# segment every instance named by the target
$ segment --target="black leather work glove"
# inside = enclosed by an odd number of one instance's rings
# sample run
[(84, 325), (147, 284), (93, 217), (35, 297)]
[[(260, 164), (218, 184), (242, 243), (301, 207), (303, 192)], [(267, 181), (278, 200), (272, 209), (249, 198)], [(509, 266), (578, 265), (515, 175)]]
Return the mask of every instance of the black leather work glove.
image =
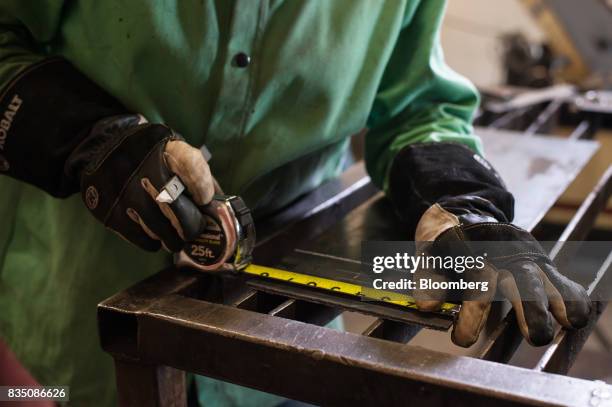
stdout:
[[(119, 115), (98, 121), (93, 127), (90, 134), (74, 151), (68, 159), (67, 172), (77, 175), (81, 182), (81, 194), (86, 205), (93, 215), (107, 227), (128, 241), (146, 250), (157, 251), (162, 244), (167, 251), (176, 252), (181, 250), (185, 242), (192, 241), (198, 236), (204, 225), (199, 207), (208, 204), (214, 195), (214, 182), (207, 162), (201, 151), (189, 145), (171, 129), (164, 125), (147, 123), (141, 115)], [(171, 203), (157, 202), (156, 197), (174, 175), (178, 176), (187, 189), (188, 194), (182, 194)]]
[[(201, 228), (202, 219), (196, 205), (206, 205), (213, 196), (213, 181), (208, 164), (199, 150), (188, 145), (172, 130), (164, 125), (147, 123), (141, 116), (132, 113), (116, 99), (62, 58), (48, 58), (21, 71), (0, 94), (0, 111), (6, 112), (0, 135), (0, 173), (31, 184), (56, 197), (64, 198), (80, 191), (89, 210), (106, 226), (131, 242), (147, 250), (158, 250), (162, 244), (169, 250), (175, 252), (180, 250), (184, 241), (192, 240)], [(188, 191), (171, 204), (155, 202), (155, 195), (175, 174), (180, 178)]]
[[(546, 345), (554, 338), (553, 316), (564, 328), (580, 328), (586, 325), (590, 311), (590, 301), (584, 288), (561, 274), (539, 244), (530, 233), (509, 223), (499, 223), (484, 215), (471, 213), (455, 214), (462, 204), (460, 198), (435, 204), (425, 212), (418, 225), (415, 238), (417, 242), (434, 242), (429, 244), (418, 243), (426, 255), (476, 256), (475, 242), (483, 242), (487, 255), (482, 269), (469, 269), (459, 274), (436, 270), (418, 270), (416, 275), (432, 278), (439, 282), (460, 278), (474, 282), (485, 282), (489, 285), (487, 291), (475, 291), (463, 294), (462, 306), (452, 332), (452, 341), (458, 345), (468, 347), (476, 342), (485, 323), (497, 291), (512, 304), (522, 334), (530, 344), (537, 346)], [(415, 292), (416, 303), (420, 310), (431, 311), (439, 310), (446, 298), (456, 299), (449, 293), (438, 291), (433, 294), (424, 290)], [(471, 203), (465, 202), (464, 208), (469, 208)]]
[[(453, 328), (452, 339), (457, 345), (468, 347), (476, 342), (485, 323), (497, 292), (512, 303), (522, 334), (530, 344), (538, 346), (550, 343), (554, 334), (553, 317), (566, 328), (580, 328), (586, 325), (590, 311), (590, 301), (584, 288), (561, 274), (536, 240), (530, 233), (510, 223), (513, 216), (513, 198), (489, 163), (462, 145), (451, 143), (414, 144), (401, 151), (394, 161), (390, 175), (390, 196), (403, 219), (419, 219), (415, 229), (415, 239), (419, 253), (441, 256), (449, 255), (453, 257), (473, 255), (473, 242), (484, 242), (488, 252), (483, 269), (467, 270), (460, 275), (442, 270), (417, 270), (416, 278), (426, 277), (439, 282), (462, 278), (468, 281), (487, 281), (488, 291), (472, 291), (462, 296), (462, 306)], [(452, 297), (447, 291), (415, 291), (416, 304), (423, 311), (437, 311), (445, 300)]]

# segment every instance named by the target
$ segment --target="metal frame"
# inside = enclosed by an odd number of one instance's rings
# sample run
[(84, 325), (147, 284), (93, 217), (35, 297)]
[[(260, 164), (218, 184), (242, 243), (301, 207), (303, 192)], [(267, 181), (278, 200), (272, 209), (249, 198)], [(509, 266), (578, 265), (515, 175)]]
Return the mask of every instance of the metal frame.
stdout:
[[(480, 354), (475, 357), (455, 356), (411, 345), (409, 341), (427, 324), (378, 319), (361, 334), (342, 332), (322, 327), (348, 308), (341, 298), (331, 304), (311, 296), (276, 292), (271, 285), (245, 282), (237, 278), (226, 278), (167, 269), (102, 302), (97, 310), (102, 348), (115, 358), (120, 406), (186, 406), (184, 370), (319, 405), (405, 405), (416, 398), (420, 406), (559, 405), (602, 405), (612, 393), (612, 386), (550, 373), (566, 373), (591, 332), (606, 304), (596, 303), (588, 327), (578, 331), (560, 329), (534, 370), (506, 365), (522, 341), (514, 316), (510, 312), (489, 334)], [(362, 166), (354, 166), (338, 180), (326, 185), (310, 197), (265, 223), (256, 256), (257, 262), (274, 263), (286, 248), (320, 233), (323, 226), (344, 216), (375, 193)], [(563, 241), (584, 239), (612, 193), (612, 166), (605, 174), (571, 221), (550, 254), (559, 262), (567, 255)], [(610, 262), (606, 262), (598, 274), (600, 282), (611, 277)]]

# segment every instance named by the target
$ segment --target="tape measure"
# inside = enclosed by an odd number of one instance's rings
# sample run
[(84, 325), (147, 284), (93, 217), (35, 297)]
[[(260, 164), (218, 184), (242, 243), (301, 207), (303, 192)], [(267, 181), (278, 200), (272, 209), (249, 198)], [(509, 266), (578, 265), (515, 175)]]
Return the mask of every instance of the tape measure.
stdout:
[[(314, 275), (253, 264), (251, 262), (251, 252), (254, 247), (255, 233), (253, 222), (248, 210), (240, 198), (232, 196), (216, 196), (212, 203), (202, 210), (208, 223), (201, 237), (190, 243), (177, 255), (176, 264), (180, 267), (190, 267), (209, 272), (229, 272), (270, 279), (348, 295), (360, 300), (382, 302), (418, 311), (414, 298), (401, 293), (370, 288), (366, 286)], [(444, 303), (438, 313), (454, 315), (460, 310), (460, 304)], [(329, 266), (328, 270), (335, 270)]]
[[(418, 310), (414, 298), (404, 294), (383, 290), (369, 289), (364, 294), (364, 287), (358, 285), (315, 276), (269, 267), (252, 264), (250, 264), (241, 270), (241, 272), (251, 275), (290, 283), (344, 294), (360, 298), (365, 301), (379, 301), (411, 309)], [(455, 315), (460, 309), (460, 304), (450, 303), (443, 303), (440, 312)]]

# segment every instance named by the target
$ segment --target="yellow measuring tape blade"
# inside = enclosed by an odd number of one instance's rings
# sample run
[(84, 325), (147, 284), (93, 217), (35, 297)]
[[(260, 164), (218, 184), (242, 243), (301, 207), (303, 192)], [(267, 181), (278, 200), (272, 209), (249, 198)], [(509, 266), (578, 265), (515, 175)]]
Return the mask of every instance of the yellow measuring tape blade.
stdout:
[[(315, 276), (308, 275), (274, 268), (251, 264), (241, 271), (248, 274), (292, 283), (345, 294), (375, 301), (380, 301), (412, 309), (418, 309), (413, 298), (407, 295), (383, 290), (368, 289), (368, 296), (363, 295), (364, 287), (358, 285)], [(442, 312), (451, 313), (457, 312), (459, 308), (459, 304), (447, 303), (443, 303), (441, 310)]]

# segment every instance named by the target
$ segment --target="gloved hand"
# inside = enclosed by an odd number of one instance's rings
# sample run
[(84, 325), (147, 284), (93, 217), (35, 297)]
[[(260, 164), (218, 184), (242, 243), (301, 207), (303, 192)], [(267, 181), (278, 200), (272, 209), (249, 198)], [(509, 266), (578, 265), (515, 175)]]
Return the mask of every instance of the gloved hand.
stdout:
[[(19, 73), (3, 91), (0, 100), (3, 110), (9, 112), (2, 129), (0, 144), (0, 173), (31, 184), (56, 197), (63, 198), (80, 191), (87, 206), (96, 218), (109, 228), (143, 249), (154, 251), (163, 245), (172, 252), (180, 251), (184, 241), (192, 241), (203, 227), (202, 216), (196, 205), (207, 205), (213, 196), (215, 184), (206, 161), (199, 150), (188, 145), (172, 130), (164, 125), (147, 123), (142, 116), (130, 113), (126, 107), (64, 59), (52, 57), (33, 64)], [(156, 193), (175, 175), (180, 178), (188, 191), (171, 204), (155, 202)]]
[[(67, 172), (80, 179), (82, 197), (87, 207), (98, 220), (125, 239), (145, 250), (156, 251), (162, 246), (169, 251), (176, 252), (181, 250), (185, 242), (192, 241), (198, 236), (204, 225), (199, 207), (210, 203), (215, 191), (215, 184), (208, 165), (201, 151), (189, 145), (171, 129), (164, 125), (147, 123), (143, 116), (130, 114), (115, 116), (100, 120), (93, 127), (88, 137), (83, 140), (71, 154), (67, 162)], [(186, 187), (188, 194), (183, 193), (172, 203), (157, 202), (156, 198), (162, 188), (174, 175), (178, 176)]]
[[(476, 341), (484, 325), (497, 290), (512, 303), (523, 336), (533, 345), (545, 345), (553, 339), (553, 317), (566, 328), (579, 328), (587, 324), (590, 311), (590, 301), (584, 289), (561, 274), (531, 234), (511, 224), (513, 216), (514, 200), (496, 171), (483, 157), (466, 147), (456, 143), (423, 143), (406, 146), (395, 157), (389, 172), (389, 195), (400, 217), (415, 226), (415, 237), (419, 254), (439, 256), (471, 256), (471, 241), (487, 242), (488, 255), (480, 271), (467, 270), (459, 276), (468, 281), (487, 281), (489, 286), (488, 291), (461, 293), (462, 306), (452, 332), (452, 339), (456, 344), (467, 347)], [(420, 290), (415, 292), (418, 308), (427, 311), (437, 310), (444, 300), (458, 293)], [(429, 278), (435, 281), (447, 281), (459, 277), (454, 272), (419, 269), (414, 279)]]
[[(462, 197), (444, 200), (433, 205), (423, 214), (417, 226), (415, 239), (426, 255), (474, 256), (475, 242), (483, 242), (478, 249), (486, 247), (487, 256), (482, 269), (468, 269), (459, 275), (447, 270), (417, 270), (415, 278), (431, 278), (437, 281), (449, 281), (459, 277), (469, 281), (485, 281), (488, 285), (487, 291), (477, 291), (463, 294), (461, 309), (454, 325), (451, 338), (455, 344), (466, 347), (475, 343), (485, 323), (497, 290), (512, 304), (522, 334), (529, 343), (536, 346), (547, 345), (554, 336), (553, 317), (565, 328), (581, 328), (587, 324), (590, 311), (590, 301), (584, 288), (561, 274), (539, 244), (530, 233), (509, 223), (501, 223), (482, 212), (473, 214), (470, 209), (478, 206), (479, 197)], [(439, 291), (433, 292), (419, 291), (415, 292), (416, 304), (421, 310), (434, 311), (440, 308), (448, 293)]]

